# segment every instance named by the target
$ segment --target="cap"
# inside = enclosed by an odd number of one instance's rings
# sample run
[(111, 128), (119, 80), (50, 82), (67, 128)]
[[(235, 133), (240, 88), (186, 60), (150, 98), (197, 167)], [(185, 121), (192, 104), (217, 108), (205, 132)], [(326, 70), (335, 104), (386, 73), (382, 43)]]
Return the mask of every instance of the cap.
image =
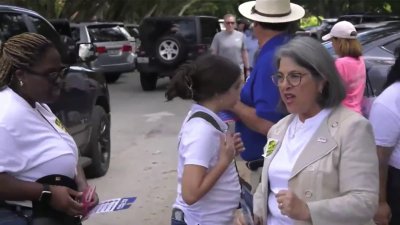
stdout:
[(322, 38), (323, 42), (324, 41), (330, 40), (333, 37), (348, 39), (356, 39), (357, 37), (357, 32), (353, 24), (347, 21), (343, 21), (336, 23), (332, 28), (329, 34), (324, 35)]

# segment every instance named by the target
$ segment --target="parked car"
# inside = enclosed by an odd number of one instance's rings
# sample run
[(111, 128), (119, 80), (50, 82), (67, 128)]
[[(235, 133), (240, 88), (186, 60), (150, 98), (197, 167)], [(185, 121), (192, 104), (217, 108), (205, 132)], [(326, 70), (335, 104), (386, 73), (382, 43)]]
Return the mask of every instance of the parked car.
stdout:
[(95, 71), (104, 73), (106, 80), (111, 83), (117, 81), (122, 73), (135, 71), (135, 58), (136, 56), (132, 44), (135, 40), (130, 38), (130, 36), (128, 32), (124, 30), (122, 23), (108, 22), (89, 22), (85, 23), (71, 23), (72, 37), (77, 44), (88, 43), (93, 44), (95, 49), (94, 50), (97, 58), (89, 63), (90, 68)]
[(304, 32), (309, 33), (309, 37), (310, 36), (317, 39), (317, 40), (321, 40), (324, 35), (330, 32), (330, 31), (333, 26), (337, 21), (337, 18), (325, 18), (327, 19), (322, 19), (322, 21), (320, 25), (319, 26), (311, 27), (307, 27)]
[(398, 16), (391, 15), (373, 14), (349, 14), (345, 15), (339, 16), (337, 22), (339, 22), (345, 20), (352, 23), (354, 25), (364, 23), (372, 23), (386, 21), (396, 20), (400, 20), (400, 17)]
[(188, 16), (180, 17), (177, 16), (173, 17), (153, 17), (145, 18), (139, 28), (141, 44), (138, 51), (137, 64), (137, 69), (140, 73), (140, 80), (143, 91), (155, 90), (158, 78), (167, 76), (172, 77), (177, 67), (187, 61), (193, 60), (199, 56), (207, 52), (216, 33), (220, 31), (220, 26), (217, 18), (205, 16)]
[(126, 28), (130, 35), (136, 39), (140, 38), (139, 37), (139, 25), (135, 24), (124, 24), (125, 28)]
[(84, 62), (88, 60), (83, 56), (78, 62), (78, 54), (67, 54), (67, 47), (61, 40), (60, 36), (52, 25), (44, 18), (37, 13), (27, 9), (12, 6), (0, 5), (0, 42), (3, 42), (12, 36), (26, 32), (31, 32), (38, 33), (45, 36), (52, 41), (61, 54), (63, 63), (67, 65), (71, 65), (70, 69), (65, 78), (65, 85), (62, 89), (60, 97), (55, 103), (49, 105), (52, 110), (55, 114), (63, 123), (77, 144), (81, 155), (80, 160), (81, 165), (85, 168), (86, 175), (89, 177), (98, 177), (106, 174), (109, 167), (111, 150), (110, 145), (110, 108), (108, 88), (103, 75), (86, 67)]
[(388, 21), (376, 22), (367, 23), (363, 23), (354, 25), (358, 33), (364, 31), (381, 27), (394, 25), (399, 24), (400, 24), (400, 20), (392, 20)]
[[(362, 45), (363, 49), (363, 53), (366, 65), (367, 74), (371, 82), (373, 90), (376, 95), (379, 95), (382, 91), (383, 84), (385, 83), (387, 74), (389, 69), (394, 63), (395, 59), (395, 55), (399, 53), (400, 49), (400, 24), (394, 24), (386, 26), (369, 30), (359, 33), (357, 37)], [(329, 41), (322, 43), (334, 57), (335, 55), (331, 40)]]

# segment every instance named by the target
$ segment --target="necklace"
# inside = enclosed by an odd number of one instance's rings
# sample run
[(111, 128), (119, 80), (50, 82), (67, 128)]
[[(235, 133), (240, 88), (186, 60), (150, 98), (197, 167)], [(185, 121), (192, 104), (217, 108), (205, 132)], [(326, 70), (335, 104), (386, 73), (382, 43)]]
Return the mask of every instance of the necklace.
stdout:
[(298, 126), (299, 119), (296, 115), (296, 118), (293, 120), (295, 120), (292, 126), (291, 125), (291, 129), (289, 129), (289, 138), (293, 139), (296, 135), (299, 125)]

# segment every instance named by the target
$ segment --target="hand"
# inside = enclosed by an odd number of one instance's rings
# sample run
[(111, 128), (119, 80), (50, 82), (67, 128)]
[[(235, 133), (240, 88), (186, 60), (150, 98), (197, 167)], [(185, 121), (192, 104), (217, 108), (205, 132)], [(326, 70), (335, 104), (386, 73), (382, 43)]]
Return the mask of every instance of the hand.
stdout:
[(391, 211), (390, 207), (387, 202), (380, 202), (379, 207), (374, 217), (374, 222), (378, 225), (388, 225), (391, 219)]
[(82, 192), (78, 192), (74, 190), (67, 187), (61, 186), (56, 186), (52, 185), (51, 187), (50, 185), (50, 191), (52, 192), (52, 196), (50, 202), (50, 206), (55, 209), (59, 211), (63, 212), (71, 216), (79, 216), (83, 215), (83, 205), (77, 201), (73, 200), (76, 199), (80, 199), (82, 195)]
[(254, 216), (254, 225), (263, 225), (263, 221), (262, 218), (255, 215)]
[(239, 154), (245, 150), (244, 144), (241, 138), (241, 134), (239, 133), (235, 133), (233, 136), (234, 140), (235, 152), (235, 156), (239, 155)]
[(242, 210), (238, 209), (235, 214), (234, 221), (234, 225), (247, 225), (245, 221), (245, 220)]
[(277, 202), (282, 215), (285, 215), (295, 220), (309, 221), (311, 219), (311, 215), (310, 214), (309, 209), (306, 203), (297, 197), (297, 195), (292, 192), (288, 190), (280, 190), (276, 196)]
[(225, 165), (229, 165), (233, 160), (235, 157), (235, 152), (236, 152), (235, 148), (234, 139), (234, 135), (228, 132), (220, 136), (220, 146), (219, 157), (219, 161)]

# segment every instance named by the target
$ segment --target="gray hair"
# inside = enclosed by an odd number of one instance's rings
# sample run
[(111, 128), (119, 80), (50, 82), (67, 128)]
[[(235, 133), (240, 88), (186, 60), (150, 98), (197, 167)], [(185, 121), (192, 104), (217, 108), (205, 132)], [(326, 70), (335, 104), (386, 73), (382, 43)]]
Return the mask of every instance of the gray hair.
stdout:
[(346, 96), (346, 92), (341, 78), (336, 68), (332, 57), (321, 43), (310, 37), (297, 37), (279, 49), (276, 55), (276, 64), (279, 69), (280, 59), (283, 57), (288, 57), (295, 61), (300, 66), (305, 68), (311, 72), (313, 79), (318, 81), (322, 80), (326, 80), (322, 93), (318, 100), (318, 103), (321, 108), (328, 108), (338, 106)]

